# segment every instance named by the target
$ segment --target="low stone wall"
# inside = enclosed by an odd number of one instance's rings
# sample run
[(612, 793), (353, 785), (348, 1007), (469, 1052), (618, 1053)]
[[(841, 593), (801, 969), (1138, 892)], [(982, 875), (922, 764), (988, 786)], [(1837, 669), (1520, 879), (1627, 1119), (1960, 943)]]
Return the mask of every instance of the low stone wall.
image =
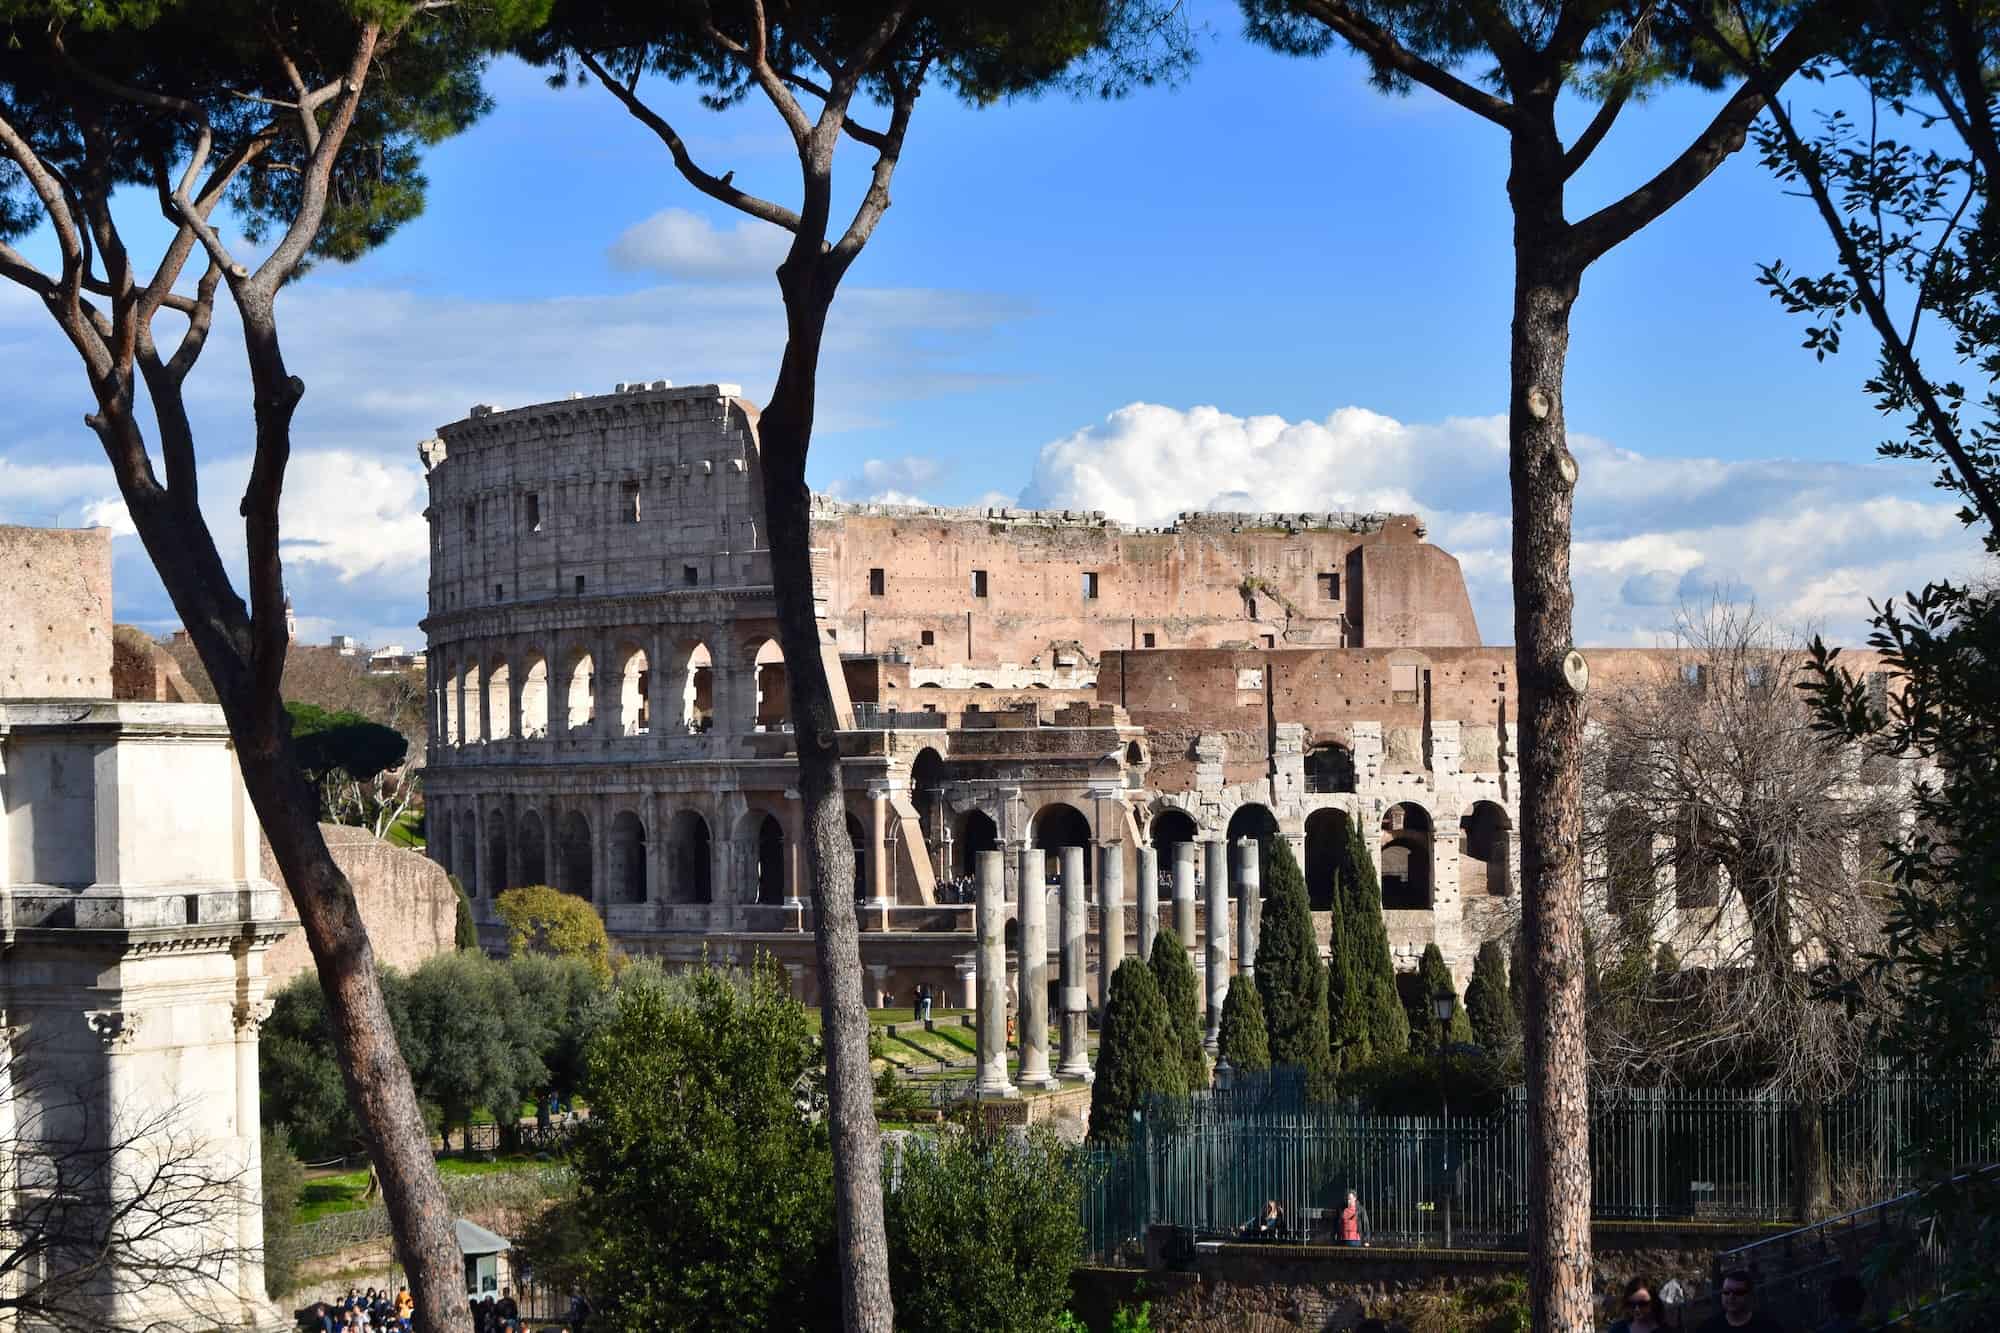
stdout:
[[(378, 962), (407, 972), (436, 954), (454, 949), (456, 933), (456, 896), (443, 869), (421, 854), (394, 846), (359, 828), (322, 823), (321, 830), (337, 863), (350, 880)], [(314, 965), (303, 931), (294, 930), (270, 950), (266, 967), (274, 991)], [(262, 875), (273, 883), (285, 887), (268, 843), (262, 844)], [(295, 918), (297, 912), (286, 887), (285, 913)]]

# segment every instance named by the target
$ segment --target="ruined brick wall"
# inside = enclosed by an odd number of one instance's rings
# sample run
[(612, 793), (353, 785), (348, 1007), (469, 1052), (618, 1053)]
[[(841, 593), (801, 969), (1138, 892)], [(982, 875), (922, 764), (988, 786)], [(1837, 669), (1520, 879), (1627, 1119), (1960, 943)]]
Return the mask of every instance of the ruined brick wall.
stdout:
[(70, 530), (0, 525), (0, 698), (113, 698), (113, 655), (111, 581), (111, 532), (105, 528)]
[[(406, 971), (437, 954), (454, 949), (456, 933), (456, 897), (443, 868), (420, 853), (393, 846), (358, 828), (323, 823), (320, 827), (335, 860), (352, 884), (377, 962)], [(265, 966), (274, 991), (314, 966), (303, 932), (295, 929), (270, 950)], [(262, 876), (285, 890), (284, 914), (296, 919), (296, 909), (267, 842), (262, 844)]]
[(114, 699), (168, 702), (204, 702), (169, 651), (135, 626), (115, 625), (113, 629), (112, 689)]

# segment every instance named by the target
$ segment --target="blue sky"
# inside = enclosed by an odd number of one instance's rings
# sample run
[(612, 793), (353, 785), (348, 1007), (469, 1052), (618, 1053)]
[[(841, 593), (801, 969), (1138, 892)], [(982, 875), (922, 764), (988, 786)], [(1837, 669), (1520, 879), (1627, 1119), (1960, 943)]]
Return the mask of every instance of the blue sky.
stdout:
[[(1352, 58), (1290, 59), (1245, 44), (1232, 5), (1196, 5), (1207, 25), (1200, 64), (1185, 84), (1103, 104), (1056, 97), (976, 111), (935, 89), (919, 107), (885, 222), (846, 282), (824, 359), (814, 483), (847, 495), (1089, 506), (1141, 521), (1196, 507), (1417, 507), (1466, 566), (1486, 638), (1509, 640), (1504, 429), (1511, 254), (1502, 135), (1434, 94), (1379, 95)], [(477, 401), (513, 405), (637, 378), (734, 382), (763, 399), (780, 350), (774, 233), (705, 201), (675, 175), (660, 145), (596, 88), (552, 90), (531, 69), (494, 68), (495, 113), (430, 157), (430, 209), (363, 264), (319, 271), (281, 305), (293, 369), (308, 381), (287, 508), (293, 590), (308, 631), (411, 641), (423, 609), (422, 494), (414, 443)], [(1818, 224), (1743, 152), (1676, 210), (1590, 271), (1573, 327), (1566, 410), (1584, 472), (1578, 515), (1579, 641), (1651, 643), (1683, 595), (1731, 583), (1783, 618), (1854, 637), (1872, 597), (1970, 566), (1973, 549), (1920, 469), (1872, 461), (1881, 428), (1857, 388), (1871, 361), (1865, 343), (1822, 365), (1798, 348), (1801, 329), (1754, 286), (1754, 264), (1777, 257), (1825, 268)], [(88, 402), (82, 375), (47, 321), (14, 291), (0, 291), (0, 353), (13, 409), (0, 415), (0, 521), (119, 522), (108, 470), (78, 421)], [(1716, 98), (1677, 92), (1631, 109), (1569, 193), (1573, 218), (1651, 175), (1712, 115)], [(664, 86), (652, 90), (710, 169), (784, 200), (797, 192), (791, 149), (762, 103), (717, 116)], [(245, 434), (240, 354), (222, 333), (207, 354), (198, 398), (219, 524), (229, 523)], [(174, 619), (133, 538), (119, 539), (119, 615), (161, 629)], [(852, 182), (867, 163), (851, 143), (841, 165)]]

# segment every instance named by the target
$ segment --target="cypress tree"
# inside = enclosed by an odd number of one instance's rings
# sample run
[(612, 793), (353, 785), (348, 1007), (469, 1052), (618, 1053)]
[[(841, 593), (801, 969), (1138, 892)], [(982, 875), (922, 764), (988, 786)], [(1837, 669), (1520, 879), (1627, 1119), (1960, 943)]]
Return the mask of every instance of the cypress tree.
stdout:
[(1331, 1096), (1334, 1070), (1329, 1035), (1325, 969), (1321, 963), (1303, 876), (1286, 840), (1275, 839), (1271, 850), (1269, 892), (1264, 904), (1256, 966), (1256, 984), (1263, 1009), (1271, 1062), (1278, 1066), (1300, 1066), (1306, 1070), (1308, 1093), (1316, 1097)]
[(1357, 1026), (1365, 1028), (1370, 1058), (1377, 1059), (1402, 1053), (1410, 1048), (1410, 1027), (1398, 994), (1383, 916), (1379, 881), (1358, 823), (1350, 822), (1349, 860), (1353, 868), (1353, 882), (1348, 888), (1347, 929), (1356, 995), (1362, 1009)]
[(1238, 1072), (1256, 1072), (1270, 1069), (1271, 1065), (1265, 1020), (1258, 989), (1248, 978), (1239, 974), (1231, 985), (1222, 1011), (1218, 1041), (1218, 1056)]
[(1336, 873), (1332, 887), (1331, 935), (1327, 963), (1327, 1001), (1329, 1038), (1335, 1069), (1352, 1070), (1366, 1063), (1369, 1057), (1368, 1036), (1365, 1024), (1365, 1006), (1358, 1000), (1344, 900), (1346, 895), (1342, 876)]
[(1453, 1004), (1451, 1017), (1441, 1038), (1447, 1043), (1472, 1042), (1474, 1035), (1465, 1011), (1459, 1000), (1452, 974), (1435, 943), (1425, 946), (1411, 992), (1408, 1013), (1411, 1050), (1435, 1052), (1440, 1040), (1439, 1026), (1432, 1008), (1433, 997), (1449, 993)]
[(1194, 1090), (1208, 1086), (1208, 1074), (1198, 1002), (1198, 985), (1192, 965), (1178, 935), (1170, 928), (1163, 928), (1155, 938), (1153, 950), (1149, 963), (1171, 1026), (1171, 1039), (1181, 1058), (1187, 1089)]
[(1137, 957), (1127, 957), (1114, 973), (1103, 1015), (1100, 1044), (1091, 1101), (1090, 1134), (1094, 1142), (1123, 1143), (1129, 1138), (1132, 1112), (1142, 1109), (1150, 1096), (1183, 1096), (1188, 1092), (1185, 1067), (1174, 1041), (1165, 1004), (1149, 966)]
[(1505, 951), (1498, 941), (1489, 940), (1482, 944), (1476, 957), (1473, 973), (1466, 990), (1464, 1000), (1475, 1041), (1488, 1052), (1503, 1057), (1512, 1050), (1519, 1037), (1519, 1027), (1512, 1007)]

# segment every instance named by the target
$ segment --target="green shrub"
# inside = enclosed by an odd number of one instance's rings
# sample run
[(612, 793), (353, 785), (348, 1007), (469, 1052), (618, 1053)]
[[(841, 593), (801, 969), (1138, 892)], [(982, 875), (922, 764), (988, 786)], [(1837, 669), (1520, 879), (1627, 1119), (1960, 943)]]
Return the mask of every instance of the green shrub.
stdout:
[(1199, 988), (1192, 964), (1175, 930), (1166, 927), (1157, 934), (1149, 964), (1167, 1012), (1173, 1040), (1185, 1071), (1186, 1088), (1191, 1091), (1206, 1087), (1209, 1080), (1199, 1007)]
[(1407, 1018), (1400, 1002), (1384, 919), (1379, 881), (1358, 823), (1350, 820), (1348, 859), (1353, 868), (1353, 880), (1344, 883), (1339, 910), (1344, 912), (1343, 933), (1347, 941), (1354, 988), (1354, 1029), (1366, 1034), (1368, 1055), (1372, 1059), (1409, 1050), (1410, 1034)]
[(1305, 1069), (1309, 1095), (1328, 1096), (1333, 1088), (1333, 1062), (1329, 1036), (1325, 970), (1320, 961), (1303, 876), (1286, 840), (1276, 839), (1271, 850), (1269, 894), (1265, 900), (1257, 954), (1255, 980), (1264, 1014), (1271, 1064)]
[(1449, 1046), (1444, 1056), (1442, 1081), (1437, 1055), (1411, 1052), (1376, 1059), (1345, 1075), (1341, 1081), (1342, 1092), (1358, 1098), (1369, 1114), (1434, 1117), (1440, 1114), (1442, 1101), (1447, 1098), (1452, 1118), (1494, 1114), (1505, 1103), (1509, 1086), (1503, 1066), (1491, 1054), (1473, 1045)]
[[(1440, 1040), (1450, 1043), (1470, 1043), (1475, 1039), (1472, 1027), (1457, 994), (1453, 976), (1435, 942), (1426, 945), (1412, 983), (1405, 990), (1410, 1035), (1409, 1050), (1423, 1052), (1435, 1051)], [(1442, 1033), (1433, 1010), (1433, 998), (1445, 994), (1452, 996), (1451, 1018)]]
[(262, 1130), (261, 1156), (262, 1209), (264, 1241), (264, 1277), (267, 1297), (280, 1299), (294, 1288), (299, 1260), (299, 1244), (296, 1214), (305, 1179), (303, 1166), (290, 1149), (282, 1129)]
[(1252, 979), (1239, 975), (1232, 982), (1222, 1012), (1218, 1037), (1218, 1056), (1235, 1070), (1255, 1072), (1269, 1069), (1271, 1065), (1266, 1028), (1259, 993)]
[(1499, 1058), (1509, 1059), (1520, 1040), (1519, 1026), (1512, 1008), (1505, 950), (1498, 941), (1488, 940), (1479, 948), (1473, 972), (1465, 993), (1465, 1005), (1475, 1042)]
[(1185, 1096), (1188, 1091), (1184, 1064), (1173, 1039), (1166, 1009), (1149, 965), (1136, 957), (1127, 957), (1113, 974), (1103, 1017), (1099, 1052), (1091, 1096), (1090, 1137), (1100, 1143), (1122, 1143), (1129, 1139), (1132, 1113), (1141, 1110), (1150, 1096)]

